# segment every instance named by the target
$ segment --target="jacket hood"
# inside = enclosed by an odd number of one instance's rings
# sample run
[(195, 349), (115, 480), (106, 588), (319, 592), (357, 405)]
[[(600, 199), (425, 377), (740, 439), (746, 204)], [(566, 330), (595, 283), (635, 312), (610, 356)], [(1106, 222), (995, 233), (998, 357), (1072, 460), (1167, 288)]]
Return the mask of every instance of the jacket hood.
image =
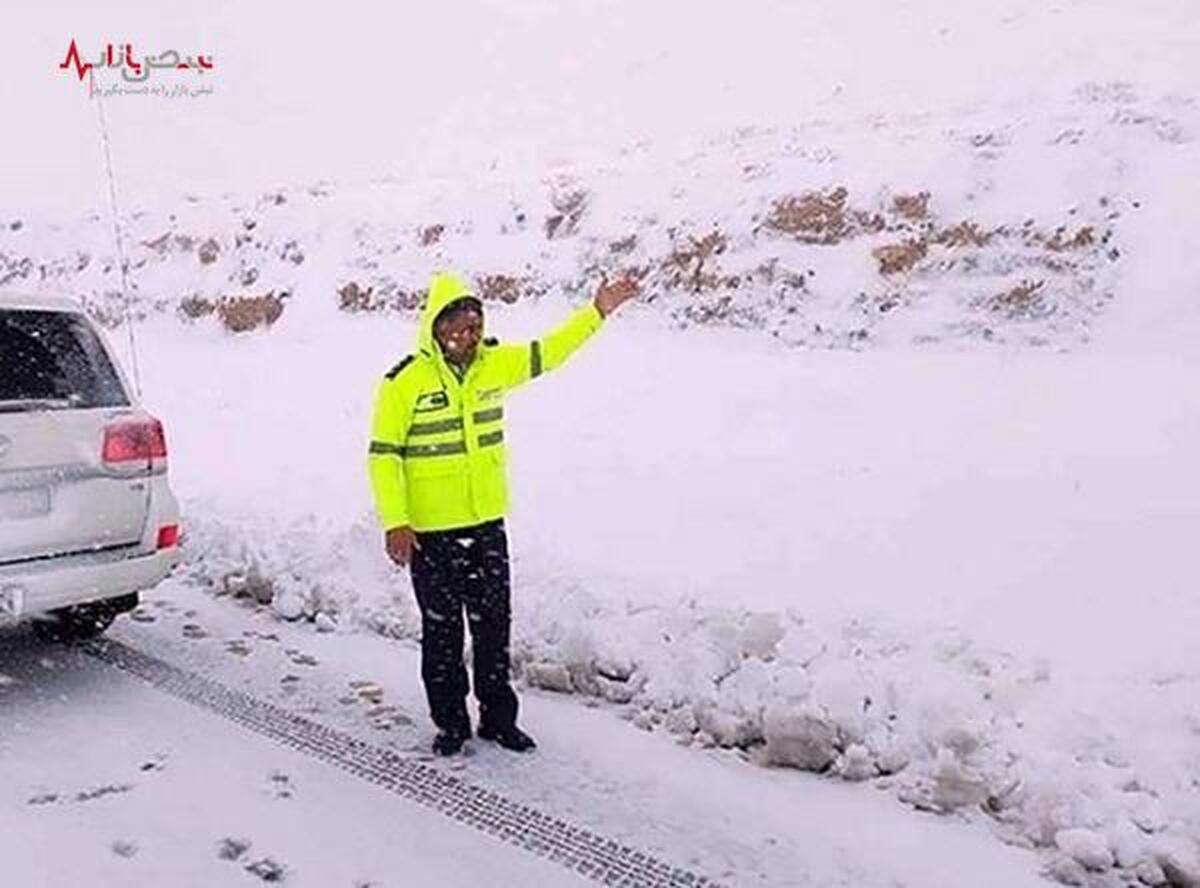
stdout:
[(478, 299), (466, 279), (449, 272), (440, 272), (435, 274), (431, 280), (425, 305), (421, 317), (418, 334), (418, 350), (434, 357), (440, 354), (440, 350), (434, 338), (433, 331), (434, 321), (443, 309), (455, 301), (466, 297)]

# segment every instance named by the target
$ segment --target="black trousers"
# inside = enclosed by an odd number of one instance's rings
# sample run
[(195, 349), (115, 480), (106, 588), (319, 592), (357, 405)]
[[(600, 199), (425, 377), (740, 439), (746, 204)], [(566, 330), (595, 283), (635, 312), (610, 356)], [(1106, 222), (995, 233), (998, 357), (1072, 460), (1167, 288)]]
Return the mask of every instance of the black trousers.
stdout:
[(464, 660), (464, 610), (472, 637), (474, 693), (480, 705), (480, 723), (498, 729), (516, 724), (518, 701), (510, 683), (510, 571), (507, 538), (502, 519), (466, 528), (416, 534), (419, 547), (412, 556), (411, 578), (422, 617), (422, 676), (433, 722), (442, 731), (471, 735), (467, 706), (468, 680)]

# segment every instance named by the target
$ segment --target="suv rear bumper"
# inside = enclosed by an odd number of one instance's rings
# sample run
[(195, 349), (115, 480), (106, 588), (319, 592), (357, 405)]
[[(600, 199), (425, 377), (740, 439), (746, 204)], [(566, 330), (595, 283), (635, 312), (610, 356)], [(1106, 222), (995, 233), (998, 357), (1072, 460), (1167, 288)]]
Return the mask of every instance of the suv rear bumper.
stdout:
[(170, 573), (179, 560), (179, 548), (173, 547), (148, 554), (99, 553), (50, 559), (34, 564), (22, 564), (0, 567), (0, 622), (12, 622), (23, 617), (58, 608), (113, 598), (153, 587)]

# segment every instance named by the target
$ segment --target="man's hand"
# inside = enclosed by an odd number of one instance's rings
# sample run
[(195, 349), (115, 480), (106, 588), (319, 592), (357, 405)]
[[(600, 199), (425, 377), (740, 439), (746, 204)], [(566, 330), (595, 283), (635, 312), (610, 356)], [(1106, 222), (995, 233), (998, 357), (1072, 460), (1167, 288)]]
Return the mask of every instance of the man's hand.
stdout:
[(606, 280), (601, 283), (594, 300), (596, 306), (602, 317), (607, 317), (624, 303), (637, 295), (640, 290), (640, 285), (633, 275), (627, 274), (611, 282)]
[(413, 551), (420, 548), (413, 530), (410, 526), (405, 525), (385, 531), (385, 545), (387, 553), (393, 562), (400, 566), (407, 566), (411, 560)]

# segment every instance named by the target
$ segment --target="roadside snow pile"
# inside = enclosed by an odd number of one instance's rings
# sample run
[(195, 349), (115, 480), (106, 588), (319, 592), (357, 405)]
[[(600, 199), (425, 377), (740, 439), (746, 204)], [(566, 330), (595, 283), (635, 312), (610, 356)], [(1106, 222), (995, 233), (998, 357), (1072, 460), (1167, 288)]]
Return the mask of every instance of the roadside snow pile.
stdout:
[[(135, 314), (173, 313), (192, 323), (215, 319), (234, 333), (266, 327), (333, 305), (348, 313), (412, 312), (419, 306), (430, 269), (450, 264), (472, 275), (484, 299), (507, 302), (591, 291), (602, 276), (630, 270), (642, 278), (649, 300), (680, 324), (717, 324), (761, 329), (789, 343), (835, 348), (1001, 343), (1064, 348), (1084, 343), (1115, 293), (1122, 254), (1142, 204), (1158, 195), (1139, 192), (1150, 180), (1128, 176), (1130, 165), (1145, 169), (1190, 142), (1197, 123), (1197, 107), (1174, 97), (1143, 97), (1127, 84), (1086, 84), (1030, 121), (996, 110), (839, 126), (817, 122), (787, 129), (749, 127), (689, 147), (637, 144), (602, 166), (478, 173), (472, 182), (383, 180), (364, 188), (330, 184), (273, 190), (255, 197), (187, 198), (174, 207), (135, 210), (125, 224)], [(0, 287), (75, 292), (101, 321), (119, 324), (124, 308), (108, 217), (97, 214), (69, 225), (17, 221), (0, 229)]]
[[(634, 604), (559, 575), (533, 577), (518, 559), (521, 589), (514, 606), (514, 671), (530, 686), (610, 700), (639, 729), (665, 732), (684, 745), (733, 749), (759, 765), (802, 769), (850, 781), (870, 781), (921, 811), (987, 818), (1002, 841), (1046, 851), (1048, 873), (1066, 884), (1083, 884), (1104, 871), (1151, 885), (1200, 885), (1200, 755), (1143, 741), (1180, 735), (1180, 719), (1200, 736), (1200, 676), (1150, 677), (1138, 688), (1106, 689), (1100, 700), (1086, 700), (1071, 683), (1057, 684), (1048, 662), (1026, 662), (976, 643), (961, 632), (929, 621), (927, 635), (857, 618), (840, 623), (812, 619), (798, 610), (763, 612), (717, 608), (684, 598), (668, 605)], [(385, 564), (374, 523), (366, 517), (347, 531), (329, 534), (314, 518), (260, 535), (197, 516), (189, 535), (185, 570), (215, 595), (248, 595), (273, 604), (280, 618), (313, 620), (323, 631), (366, 629), (401, 638), (419, 638), (419, 621), (406, 576)], [(1143, 708), (1127, 713), (1109, 712), (1114, 694), (1127, 701), (1131, 693), (1146, 700)]]

